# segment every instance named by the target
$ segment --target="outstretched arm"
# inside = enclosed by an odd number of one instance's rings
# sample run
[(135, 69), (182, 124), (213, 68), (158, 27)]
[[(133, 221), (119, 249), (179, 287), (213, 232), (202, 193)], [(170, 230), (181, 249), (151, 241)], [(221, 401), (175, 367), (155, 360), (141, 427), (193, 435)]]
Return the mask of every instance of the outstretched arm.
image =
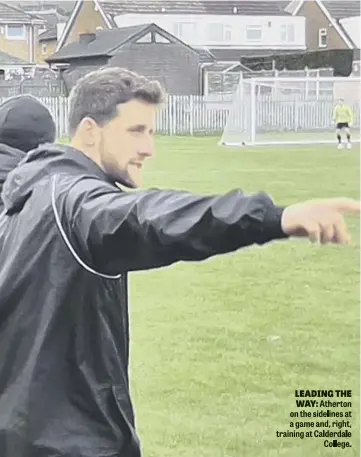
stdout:
[(95, 179), (83, 179), (69, 189), (63, 188), (55, 200), (56, 210), (59, 214), (59, 221), (78, 255), (97, 271), (104, 274), (115, 275), (126, 271), (150, 269), (169, 265), (178, 261), (197, 261), (255, 244), (261, 245), (274, 240), (290, 237), (308, 237), (313, 242), (325, 244), (329, 243), (348, 244), (350, 239), (343, 213), (360, 213), (360, 201), (347, 198), (335, 198), (307, 201), (290, 205), (284, 209), (275, 205), (266, 193), (246, 196), (239, 190), (216, 196), (198, 196), (188, 192), (159, 190), (123, 192), (111, 185)]
[(101, 184), (96, 180), (87, 180), (73, 187), (66, 195), (64, 206), (70, 234), (81, 256), (85, 256), (97, 271), (107, 274), (116, 274), (126, 271), (149, 269), (169, 265), (178, 261), (199, 261), (215, 255), (234, 251), (239, 248), (255, 244), (263, 244), (273, 240), (287, 237), (281, 227), (282, 208), (275, 206), (270, 197), (263, 193), (247, 197), (238, 189), (224, 195), (212, 196), (198, 196), (188, 192), (157, 190), (122, 192), (110, 185)]

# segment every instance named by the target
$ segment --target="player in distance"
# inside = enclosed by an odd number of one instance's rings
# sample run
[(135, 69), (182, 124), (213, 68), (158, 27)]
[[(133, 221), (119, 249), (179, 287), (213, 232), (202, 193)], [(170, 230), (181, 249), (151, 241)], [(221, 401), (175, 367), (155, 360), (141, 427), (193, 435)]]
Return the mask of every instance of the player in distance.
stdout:
[(345, 102), (343, 98), (340, 98), (338, 104), (334, 107), (333, 120), (336, 124), (336, 132), (338, 143), (338, 149), (343, 149), (342, 138), (341, 134), (344, 129), (346, 134), (347, 144), (347, 148), (351, 149), (352, 145), (351, 140), (351, 135), (350, 128), (352, 124), (353, 120), (353, 115), (352, 108), (347, 104)]

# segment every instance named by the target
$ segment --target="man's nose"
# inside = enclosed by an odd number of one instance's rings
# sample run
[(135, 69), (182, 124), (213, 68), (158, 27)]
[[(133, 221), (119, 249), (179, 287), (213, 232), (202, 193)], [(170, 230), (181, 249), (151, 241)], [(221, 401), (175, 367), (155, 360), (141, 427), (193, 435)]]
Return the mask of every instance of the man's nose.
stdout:
[(155, 146), (153, 138), (151, 139), (150, 139), (143, 144), (141, 150), (140, 149), (140, 154), (145, 157), (150, 157), (154, 156), (155, 152)]

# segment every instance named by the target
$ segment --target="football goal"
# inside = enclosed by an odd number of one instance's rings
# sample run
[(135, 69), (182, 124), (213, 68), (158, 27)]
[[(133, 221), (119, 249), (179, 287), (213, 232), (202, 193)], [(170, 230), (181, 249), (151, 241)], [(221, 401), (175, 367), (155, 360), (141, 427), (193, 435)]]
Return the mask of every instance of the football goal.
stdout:
[(332, 119), (335, 106), (341, 98), (353, 109), (353, 120), (351, 128), (354, 143), (360, 141), (360, 87), (361, 79), (357, 77), (290, 77), (280, 78), (259, 78), (241, 79), (234, 94), (223, 133), (219, 144), (231, 147), (238, 147), (252, 145), (310, 144), (335, 143), (335, 124)]

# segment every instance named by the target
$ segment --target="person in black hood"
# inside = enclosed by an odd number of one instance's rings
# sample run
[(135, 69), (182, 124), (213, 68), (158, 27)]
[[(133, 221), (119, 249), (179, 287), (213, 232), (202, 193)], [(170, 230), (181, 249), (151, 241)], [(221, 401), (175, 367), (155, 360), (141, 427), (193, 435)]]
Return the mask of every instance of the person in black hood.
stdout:
[(31, 151), (20, 165), (8, 175), (3, 191), (5, 210), (0, 220), (0, 457), (140, 457), (141, 451), (130, 393), (128, 372), (129, 352), (129, 330), (127, 280), (129, 272), (167, 266), (180, 261), (199, 261), (255, 244), (259, 245), (296, 236), (307, 237), (314, 241), (343, 244), (348, 242), (348, 233), (341, 211), (360, 212), (360, 202), (345, 198), (303, 202), (284, 208), (277, 206), (267, 194), (245, 195), (239, 188), (222, 195), (201, 196), (185, 191), (151, 189), (126, 192), (123, 187), (138, 188), (141, 184), (144, 161), (153, 155), (156, 112), (165, 95), (159, 84), (120, 68), (106, 68), (89, 74), (78, 81), (71, 93), (69, 119), (71, 145), (50, 145)]
[(2, 204), (1, 195), (3, 184), (9, 172), (16, 167), (29, 151), (36, 148), (40, 145), (46, 143), (54, 143), (56, 134), (56, 126), (52, 117), (48, 109), (40, 102), (36, 98), (29, 95), (21, 95), (9, 99), (0, 105), (0, 214), (2, 210)]

